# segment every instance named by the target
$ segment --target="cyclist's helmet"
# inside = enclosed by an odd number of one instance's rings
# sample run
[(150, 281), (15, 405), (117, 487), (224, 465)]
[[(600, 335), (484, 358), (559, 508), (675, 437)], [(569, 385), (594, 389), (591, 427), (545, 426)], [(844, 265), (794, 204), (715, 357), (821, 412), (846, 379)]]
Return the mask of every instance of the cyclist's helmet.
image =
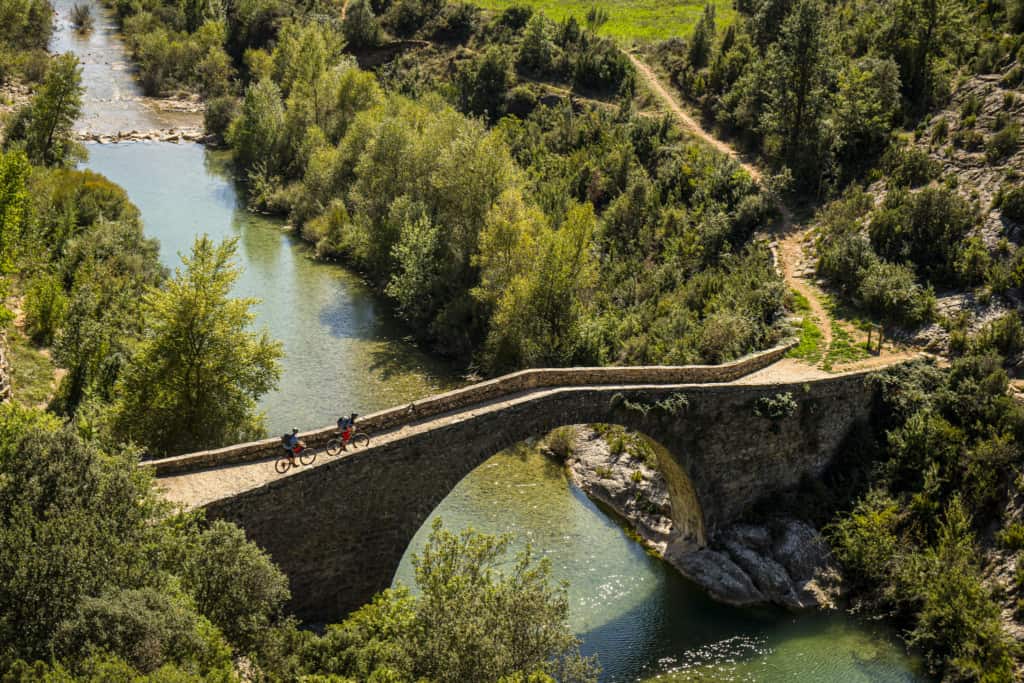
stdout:
[(293, 435), (298, 433), (299, 430), (297, 428), (293, 428), (292, 431), (292, 433)]

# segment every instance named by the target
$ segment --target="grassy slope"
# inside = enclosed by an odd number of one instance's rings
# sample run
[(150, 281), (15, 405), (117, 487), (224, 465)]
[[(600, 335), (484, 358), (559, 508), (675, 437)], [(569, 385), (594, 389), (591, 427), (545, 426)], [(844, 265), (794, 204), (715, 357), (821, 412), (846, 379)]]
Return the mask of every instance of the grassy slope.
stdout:
[[(487, 9), (502, 10), (514, 4), (527, 4), (556, 20), (561, 20), (571, 15), (582, 21), (591, 7), (595, 6), (608, 10), (610, 21), (599, 32), (624, 42), (636, 40), (642, 42), (662, 40), (676, 36), (687, 37), (703, 11), (704, 3), (699, 0), (668, 1), (664, 0), (471, 0), (476, 4)], [(724, 0), (710, 0), (716, 7), (716, 22), (719, 29), (731, 23), (735, 15), (731, 2)]]

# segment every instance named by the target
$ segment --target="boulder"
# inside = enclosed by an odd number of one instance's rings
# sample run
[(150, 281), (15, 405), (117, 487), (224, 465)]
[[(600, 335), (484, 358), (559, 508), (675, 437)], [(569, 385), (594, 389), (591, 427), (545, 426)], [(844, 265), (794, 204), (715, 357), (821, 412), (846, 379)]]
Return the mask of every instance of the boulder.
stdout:
[(798, 589), (793, 583), (783, 566), (770, 557), (760, 554), (749, 548), (734, 541), (726, 541), (723, 546), (733, 560), (750, 578), (753, 583), (768, 601), (790, 609), (800, 609), (808, 606), (797, 595)]
[(826, 545), (818, 532), (808, 524), (797, 520), (785, 520), (775, 535), (775, 541), (772, 548), (772, 555), (786, 570), (795, 583), (801, 584), (812, 579), (818, 569), (827, 565), (829, 557)]
[(681, 573), (705, 590), (714, 599), (724, 603), (736, 606), (751, 606), (765, 603), (765, 597), (753, 583), (748, 575), (725, 554), (706, 548), (676, 552), (674, 548), (670, 547), (666, 557)]

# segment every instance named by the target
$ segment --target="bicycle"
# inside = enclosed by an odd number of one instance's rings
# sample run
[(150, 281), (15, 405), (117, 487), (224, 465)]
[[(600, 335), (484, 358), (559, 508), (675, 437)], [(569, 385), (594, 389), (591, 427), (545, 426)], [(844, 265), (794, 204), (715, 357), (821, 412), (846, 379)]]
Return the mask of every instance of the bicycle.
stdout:
[(300, 441), (299, 446), (295, 452), (290, 455), (283, 455), (275, 462), (275, 470), (280, 474), (285, 474), (293, 467), (298, 467), (299, 465), (295, 463), (296, 457), (301, 465), (305, 466), (312, 465), (315, 461), (317, 454), (316, 450), (306, 447), (305, 443)]
[(370, 441), (369, 436), (363, 432), (353, 432), (346, 441), (344, 436), (344, 432), (340, 432), (333, 438), (328, 443), (326, 447), (326, 453), (331, 456), (336, 456), (344, 450), (343, 446), (351, 446), (354, 448), (364, 448), (368, 446)]

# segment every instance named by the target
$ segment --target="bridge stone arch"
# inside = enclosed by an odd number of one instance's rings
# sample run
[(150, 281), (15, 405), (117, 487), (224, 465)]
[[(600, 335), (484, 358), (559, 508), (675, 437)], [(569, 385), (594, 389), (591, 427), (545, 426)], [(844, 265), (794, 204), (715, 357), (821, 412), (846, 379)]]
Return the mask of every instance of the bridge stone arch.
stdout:
[[(540, 436), (559, 426), (586, 423), (613, 423), (647, 435), (665, 447), (670, 461), (663, 464), (683, 510), (683, 497), (692, 495), (703, 519), (689, 526), (695, 545), (713, 537), (716, 531), (738, 520), (754, 503), (793, 488), (804, 475), (820, 475), (853, 424), (867, 417), (872, 395), (860, 373), (800, 384), (710, 384), (571, 386), (526, 392), (401, 427), (366, 450), (206, 503), (207, 516), (237, 522), (252, 540), (267, 550), (291, 580), (293, 611), (309, 622), (336, 621), (390, 584), (401, 559), (415, 533), (458, 482), (492, 455), (531, 436)], [(764, 400), (776, 398), (787, 393), (795, 400), (795, 409), (773, 418), (762, 416)]]

